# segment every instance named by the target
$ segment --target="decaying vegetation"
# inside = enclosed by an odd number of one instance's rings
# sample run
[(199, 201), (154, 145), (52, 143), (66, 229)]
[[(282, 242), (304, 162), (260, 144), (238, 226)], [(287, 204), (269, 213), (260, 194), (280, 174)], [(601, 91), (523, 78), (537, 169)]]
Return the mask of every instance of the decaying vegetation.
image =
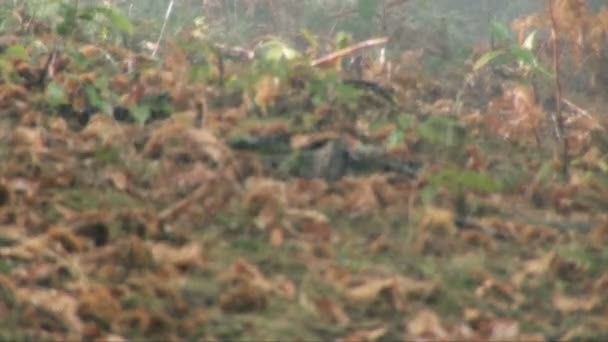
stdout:
[(373, 341), (418, 340), (602, 340), (608, 338), (608, 215), (608, 141), (606, 132), (608, 95), (608, 8), (599, 8), (599, 1), (549, 0), (533, 8), (527, 1), (478, 1), (469, 14), (484, 17), (475, 23), (451, 6), (467, 2), (402, 0), (316, 1), (74, 1), (17, 1), (0, 9), (0, 337), (4, 340), (299, 340)]

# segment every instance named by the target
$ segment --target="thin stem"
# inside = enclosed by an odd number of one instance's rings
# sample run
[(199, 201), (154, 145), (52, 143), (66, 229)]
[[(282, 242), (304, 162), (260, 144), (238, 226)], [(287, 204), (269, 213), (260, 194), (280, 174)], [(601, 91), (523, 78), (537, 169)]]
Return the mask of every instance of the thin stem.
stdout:
[(165, 16), (163, 24), (156, 44), (153, 51), (152, 56), (153, 57), (155, 57), (157, 53), (165, 31), (167, 23), (171, 14), (174, 3), (174, 0), (170, 0)]
[(553, 61), (553, 69), (555, 76), (555, 97), (556, 107), (555, 105), (556, 130), (558, 133), (558, 140), (561, 140), (562, 144), (562, 174), (565, 180), (567, 180), (569, 175), (569, 145), (565, 130), (564, 119), (561, 109), (562, 107), (562, 89), (560, 75), (559, 41), (557, 23), (554, 10), (554, 0), (549, 0), (549, 10), (552, 27), (553, 49), (552, 53)]

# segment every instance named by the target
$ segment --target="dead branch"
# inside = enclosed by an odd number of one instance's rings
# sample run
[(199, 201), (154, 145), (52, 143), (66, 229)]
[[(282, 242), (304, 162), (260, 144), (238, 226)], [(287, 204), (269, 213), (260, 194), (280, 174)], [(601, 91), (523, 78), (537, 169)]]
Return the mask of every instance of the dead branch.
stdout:
[(388, 37), (384, 37), (380, 38), (376, 38), (360, 42), (343, 49), (338, 50), (328, 55), (316, 59), (311, 62), (311, 66), (316, 67), (328, 67), (334, 65), (339, 60), (344, 57), (351, 55), (361, 50), (377, 46), (386, 44), (388, 41)]
[(555, 77), (555, 102), (556, 100), (555, 116), (558, 135), (558, 140), (561, 140), (562, 144), (562, 175), (567, 181), (569, 172), (569, 151), (568, 140), (565, 134), (565, 128), (563, 114), (561, 110), (562, 102), (562, 89), (560, 77), (559, 41), (557, 23), (554, 8), (554, 0), (549, 0), (549, 9), (550, 15), (553, 46), (552, 56), (553, 60), (553, 66)]

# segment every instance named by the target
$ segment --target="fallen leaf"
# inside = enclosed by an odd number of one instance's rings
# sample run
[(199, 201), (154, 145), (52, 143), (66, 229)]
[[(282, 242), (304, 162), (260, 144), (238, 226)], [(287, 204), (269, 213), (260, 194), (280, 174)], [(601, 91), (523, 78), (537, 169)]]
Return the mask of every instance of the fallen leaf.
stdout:
[(329, 319), (332, 323), (336, 323), (342, 326), (346, 326), (350, 323), (350, 319), (346, 313), (343, 308), (330, 298), (323, 298), (316, 301), (315, 304), (318, 312), (325, 318)]
[(567, 296), (558, 292), (553, 295), (553, 305), (556, 309), (565, 314), (582, 311), (583, 312), (588, 312), (594, 310), (602, 302), (602, 298), (596, 294), (592, 294), (579, 297), (573, 297)]
[(389, 277), (391, 278), (377, 279), (369, 280), (360, 285), (355, 286), (346, 290), (346, 295), (349, 300), (356, 302), (365, 302), (370, 301), (374, 299), (378, 296), (380, 292), (388, 288), (392, 288), (396, 286), (397, 282), (395, 278)]
[(443, 326), (437, 314), (429, 310), (422, 310), (412, 319), (407, 321), (406, 325), (408, 338), (424, 338), (434, 340), (444, 340), (448, 339), (448, 331)]
[(385, 326), (382, 326), (374, 329), (359, 330), (345, 337), (338, 340), (340, 342), (374, 342), (380, 339), (385, 336), (389, 329)]

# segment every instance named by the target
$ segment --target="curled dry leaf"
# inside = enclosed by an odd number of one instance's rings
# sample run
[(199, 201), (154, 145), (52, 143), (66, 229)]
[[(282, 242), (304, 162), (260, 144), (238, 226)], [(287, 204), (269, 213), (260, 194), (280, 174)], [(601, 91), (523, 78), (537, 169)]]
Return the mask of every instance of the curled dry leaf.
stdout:
[(110, 181), (113, 186), (119, 191), (123, 191), (127, 190), (129, 183), (129, 178), (127, 174), (123, 171), (117, 170), (106, 171), (106, 176)]
[(359, 330), (345, 337), (338, 340), (338, 342), (374, 342), (380, 339), (385, 336), (389, 329), (385, 326), (382, 326), (374, 329), (363, 330)]
[(491, 322), (491, 326), (490, 335), (488, 336), (488, 340), (497, 342), (504, 341), (511, 341), (515, 340), (519, 337), (520, 331), (519, 324), (517, 321), (504, 319), (496, 319)]
[(16, 128), (13, 132), (12, 137), (12, 144), (15, 146), (22, 146), (29, 149), (31, 152), (36, 153), (47, 152), (47, 143), (46, 139), (45, 132), (43, 128), (37, 127), (25, 127), (21, 126)]
[(185, 270), (193, 268), (201, 264), (204, 260), (201, 245), (195, 242), (180, 247), (173, 247), (166, 244), (157, 243), (152, 246), (151, 249), (152, 254), (157, 263), (168, 264), (180, 270)]
[(239, 259), (231, 266), (227, 273), (223, 274), (221, 278), (223, 278), (226, 280), (239, 280), (257, 287), (266, 292), (269, 292), (273, 290), (273, 286), (272, 282), (267, 279), (255, 265), (250, 263), (243, 259)]
[(420, 339), (421, 338), (433, 340), (445, 340), (449, 338), (448, 331), (443, 326), (437, 314), (429, 310), (422, 310), (415, 317), (407, 321), (406, 324), (407, 334), (408, 338)]
[(475, 291), (476, 296), (490, 300), (491, 300), (497, 305), (505, 305), (505, 301), (508, 307), (516, 307), (522, 304), (525, 300), (524, 296), (510, 283), (506, 282), (501, 282), (495, 279), (487, 278)]
[(127, 136), (123, 133), (125, 132), (124, 128), (116, 123), (109, 115), (103, 114), (96, 114), (91, 117), (86, 125), (81, 132), (81, 137), (88, 139), (96, 139), (103, 144), (109, 144), (107, 143), (118, 144), (126, 142)]
[(291, 148), (295, 150), (300, 149), (306, 148), (324, 143), (328, 141), (334, 140), (339, 138), (339, 134), (335, 132), (331, 131), (325, 131), (323, 132), (315, 132), (308, 134), (299, 134), (292, 136), (291, 141)]
[(102, 286), (96, 286), (84, 290), (79, 299), (78, 308), (78, 315), (85, 319), (89, 318), (98, 319), (107, 323), (110, 323), (120, 315), (122, 308), (120, 303), (114, 294), (110, 290), (109, 288)]
[(351, 215), (355, 216), (362, 215), (380, 207), (380, 203), (374, 189), (372, 179), (368, 178), (345, 178), (340, 182), (340, 186), (344, 191), (344, 209)]
[(269, 222), (278, 219), (278, 211), (285, 207), (287, 205), (286, 194), (286, 188), (285, 183), (275, 180), (267, 178), (250, 178), (246, 180), (245, 191), (243, 198), (244, 207), (252, 214), (256, 216), (263, 214), (270, 216), (273, 218), (265, 219), (264, 222)]
[(526, 279), (530, 276), (536, 276), (546, 274), (550, 272), (551, 266), (557, 255), (554, 251), (552, 251), (538, 258), (530, 260), (525, 262), (521, 270), (516, 273), (511, 277), (511, 281), (517, 288), (521, 287)]
[(16, 295), (20, 303), (27, 303), (45, 310), (56, 317), (58, 321), (68, 329), (72, 333), (78, 336), (83, 332), (83, 323), (78, 313), (78, 309), (80, 304), (78, 299), (72, 295), (52, 289), (20, 288), (16, 290)]
[(223, 311), (231, 313), (239, 313), (254, 312), (264, 310), (268, 304), (268, 296), (266, 292), (259, 288), (248, 284), (242, 284), (225, 292), (220, 297), (220, 307)]
[(345, 296), (350, 300), (354, 302), (368, 302), (373, 300), (379, 296), (380, 292), (386, 289), (394, 289), (397, 285), (397, 279), (392, 277), (387, 278), (379, 279), (374, 279), (366, 281), (359, 285), (346, 289)]
[(301, 207), (310, 206), (316, 203), (328, 190), (328, 186), (326, 181), (320, 178), (308, 179), (299, 178), (287, 184), (287, 196), (289, 203), (292, 203), (294, 207)]
[(342, 307), (337, 303), (333, 300), (329, 298), (321, 298), (315, 302), (316, 307), (319, 314), (323, 317), (330, 320), (332, 323), (336, 323), (342, 326), (346, 326), (350, 323), (350, 319)]
[(602, 301), (602, 297), (597, 294), (592, 294), (579, 297), (570, 297), (558, 292), (556, 292), (553, 297), (553, 304), (556, 309), (565, 314), (576, 312), (588, 312), (593, 310), (599, 306)]

